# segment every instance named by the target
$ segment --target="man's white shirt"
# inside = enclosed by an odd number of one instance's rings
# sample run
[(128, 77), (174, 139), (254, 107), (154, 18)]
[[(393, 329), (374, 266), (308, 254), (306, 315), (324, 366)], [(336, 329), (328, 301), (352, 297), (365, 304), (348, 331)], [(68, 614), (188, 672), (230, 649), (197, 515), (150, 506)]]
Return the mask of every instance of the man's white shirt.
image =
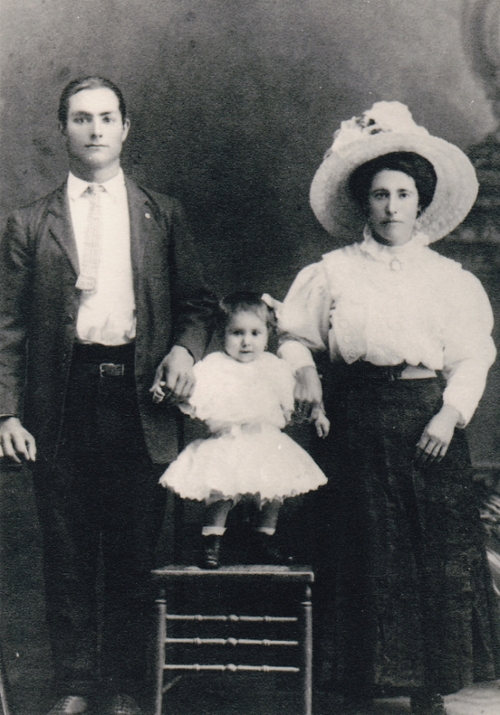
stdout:
[[(104, 187), (100, 195), (101, 208), (100, 213), (100, 231), (101, 243), (96, 292), (82, 291), (77, 320), (77, 337), (81, 342), (109, 345), (118, 345), (127, 343), (135, 338), (136, 328), (135, 308), (130, 243), (130, 226), (128, 200), (123, 172), (120, 168), (118, 175), (109, 180), (98, 185)], [(81, 263), (87, 227), (90, 204), (90, 197), (87, 191), (90, 184), (78, 178), (70, 172), (68, 177), (67, 188), (71, 217), (79, 260)]]

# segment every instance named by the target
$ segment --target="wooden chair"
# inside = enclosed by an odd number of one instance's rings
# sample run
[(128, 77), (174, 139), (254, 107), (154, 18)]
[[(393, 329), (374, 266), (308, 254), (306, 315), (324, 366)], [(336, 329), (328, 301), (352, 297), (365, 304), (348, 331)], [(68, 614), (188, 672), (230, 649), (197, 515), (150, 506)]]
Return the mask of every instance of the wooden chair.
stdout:
[[(162, 715), (165, 692), (170, 689), (173, 681), (167, 679), (167, 674), (176, 672), (277, 673), (298, 674), (302, 680), (303, 715), (312, 715), (312, 618), (311, 585), (314, 580), (314, 574), (308, 567), (256, 566), (229, 566), (209, 571), (196, 567), (166, 566), (152, 572), (158, 587), (157, 616), (155, 715)], [(264, 593), (270, 593), (277, 584), (298, 585), (298, 589), (289, 589), (293, 592), (301, 594), (294, 609), (296, 615), (272, 616), (262, 614), (256, 615), (212, 614), (208, 613), (182, 614), (172, 612), (165, 595), (175, 586), (186, 585), (193, 593), (198, 587), (211, 586), (221, 594), (231, 587), (238, 591), (252, 587), (265, 589)], [(188, 646), (195, 649), (212, 646), (229, 647), (233, 653), (239, 645), (241, 650), (245, 648), (289, 651), (298, 649), (300, 657), (295, 665), (265, 665), (225, 663), (171, 662), (165, 653), (182, 646)], [(274, 629), (272, 638), (252, 637), (248, 638), (234, 637), (201, 637), (191, 634), (185, 637), (175, 637), (170, 637), (170, 630), (175, 623), (206, 627), (210, 624), (243, 625), (248, 629), (258, 625), (259, 629), (267, 627)], [(281, 625), (295, 627), (296, 636), (291, 639), (275, 637), (275, 632)]]

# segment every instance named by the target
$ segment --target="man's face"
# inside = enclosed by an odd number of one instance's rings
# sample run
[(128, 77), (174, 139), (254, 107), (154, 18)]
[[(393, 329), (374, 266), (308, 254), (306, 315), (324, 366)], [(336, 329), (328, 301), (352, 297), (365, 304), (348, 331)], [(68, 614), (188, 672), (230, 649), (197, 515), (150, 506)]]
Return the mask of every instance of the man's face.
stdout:
[(82, 90), (69, 98), (68, 108), (67, 123), (61, 130), (66, 139), (66, 145), (71, 164), (85, 173), (100, 172), (119, 166), (119, 160), (123, 143), (128, 135), (129, 127), (129, 120), (123, 120), (120, 112), (118, 98), (112, 90), (106, 87), (100, 87)]

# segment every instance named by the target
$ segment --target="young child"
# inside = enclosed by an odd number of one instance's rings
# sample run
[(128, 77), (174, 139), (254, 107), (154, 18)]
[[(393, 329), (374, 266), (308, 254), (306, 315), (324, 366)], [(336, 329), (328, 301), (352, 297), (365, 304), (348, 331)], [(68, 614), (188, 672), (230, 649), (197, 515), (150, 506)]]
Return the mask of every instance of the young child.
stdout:
[[(206, 423), (211, 433), (208, 439), (195, 441), (187, 446), (161, 477), (160, 482), (164, 487), (170, 487), (182, 497), (206, 501), (205, 521), (202, 531), (204, 546), (203, 567), (216, 569), (219, 564), (220, 541), (229, 511), (243, 495), (250, 495), (260, 508), (255, 536), (264, 555), (272, 553), (271, 540), (275, 532), (279, 511), (284, 499), (315, 489), (326, 482), (326, 477), (309, 455), (295, 442), (281, 431), (290, 420), (294, 409), (294, 377), (287, 363), (266, 350), (269, 333), (275, 326), (275, 313), (256, 293), (235, 293), (220, 302), (220, 327), (224, 340), (224, 352), (211, 353), (195, 366), (196, 383), (188, 405), (180, 405), (182, 410)], [(328, 435), (329, 423), (322, 409), (316, 409), (314, 418), (318, 435)], [(152, 386), (156, 401), (164, 398), (163, 383)]]

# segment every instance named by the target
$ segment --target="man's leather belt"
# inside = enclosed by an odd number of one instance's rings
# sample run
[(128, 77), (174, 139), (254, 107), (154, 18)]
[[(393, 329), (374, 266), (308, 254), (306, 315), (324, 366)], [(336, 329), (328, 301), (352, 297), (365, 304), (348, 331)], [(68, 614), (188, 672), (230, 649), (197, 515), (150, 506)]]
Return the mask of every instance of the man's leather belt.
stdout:
[(84, 365), (87, 373), (93, 375), (97, 375), (100, 377), (111, 377), (113, 378), (126, 376), (125, 374), (129, 375), (133, 370), (133, 365), (121, 363), (84, 363), (80, 362), (79, 364)]
[(76, 343), (73, 350), (73, 364), (84, 365), (87, 372), (100, 377), (109, 377), (114, 378), (123, 376), (133, 374), (134, 370), (134, 343), (118, 346), (107, 346), (95, 344), (88, 344)]

